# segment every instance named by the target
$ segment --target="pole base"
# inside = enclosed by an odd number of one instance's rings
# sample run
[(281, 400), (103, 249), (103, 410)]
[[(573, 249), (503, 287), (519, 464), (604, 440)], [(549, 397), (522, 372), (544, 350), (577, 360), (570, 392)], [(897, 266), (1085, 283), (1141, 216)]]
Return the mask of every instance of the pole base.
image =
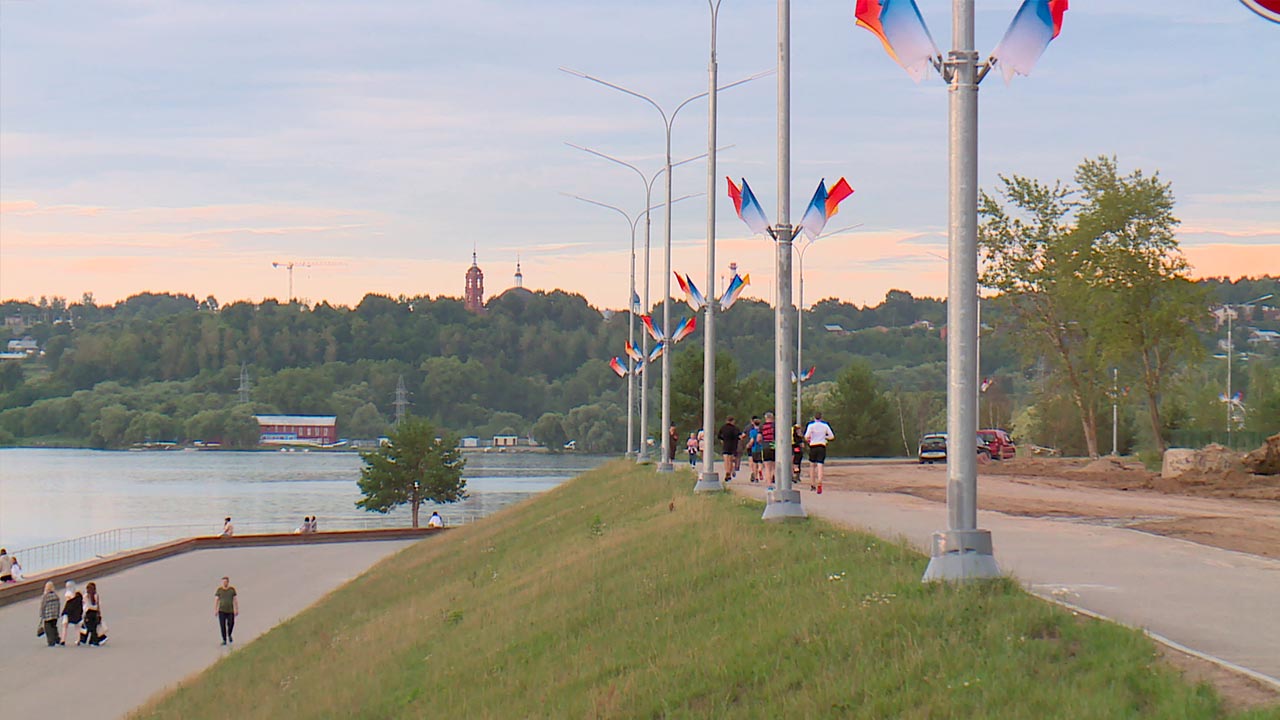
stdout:
[(794, 490), (776, 490), (768, 493), (766, 507), (762, 516), (763, 520), (772, 522), (780, 521), (807, 519), (807, 514), (802, 505), (800, 493)]
[(657, 466), (657, 472), (662, 473), (669, 473), (674, 472), (674, 467), (672, 462), (668, 461), (661, 461)]
[(699, 479), (694, 488), (694, 493), (721, 492), (725, 490), (725, 486), (720, 480), (719, 475), (713, 471), (711, 472), (704, 472), (700, 475)]
[(931, 547), (931, 560), (921, 581), (927, 582), (965, 582), (974, 580), (998, 578), (1002, 575), (994, 558), (990, 531), (978, 529), (974, 530), (953, 530), (933, 533)]

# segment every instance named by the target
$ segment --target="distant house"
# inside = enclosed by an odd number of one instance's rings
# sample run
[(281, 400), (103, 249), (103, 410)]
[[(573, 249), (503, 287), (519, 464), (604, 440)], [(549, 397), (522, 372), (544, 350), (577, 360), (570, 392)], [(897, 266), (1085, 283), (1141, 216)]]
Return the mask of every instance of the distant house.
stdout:
[(493, 438), (493, 447), (517, 447), (519, 439), (518, 436), (512, 435), (495, 435)]
[(460, 447), (465, 448), (479, 448), (479, 438), (474, 436), (469, 436), (460, 438)]
[(336, 443), (338, 439), (336, 428), (336, 416), (298, 415), (254, 415), (260, 427), (260, 443), (266, 445), (304, 444), (325, 445)]
[(7, 348), (8, 352), (18, 352), (30, 355), (39, 352), (39, 343), (29, 335), (20, 339), (12, 339), (8, 341)]
[(1250, 328), (1250, 335), (1248, 342), (1255, 345), (1262, 344), (1267, 344), (1280, 343), (1280, 332)]
[(839, 334), (844, 334), (848, 332), (839, 324), (824, 324), (824, 328), (827, 332)]

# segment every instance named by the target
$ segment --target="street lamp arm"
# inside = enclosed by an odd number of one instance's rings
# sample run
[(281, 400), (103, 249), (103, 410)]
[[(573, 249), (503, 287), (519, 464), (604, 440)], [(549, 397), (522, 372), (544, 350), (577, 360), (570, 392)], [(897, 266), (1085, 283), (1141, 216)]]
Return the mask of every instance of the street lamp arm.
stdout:
[(661, 115), (665, 124), (669, 125), (668, 117), (659, 104), (651, 98), (647, 96), (624, 87), (576, 70), (562, 66), (558, 69), (566, 73), (580, 78), (589, 80), (614, 89), (645, 101), (655, 108)]
[(570, 193), (562, 191), (559, 193), (565, 196), (571, 198), (597, 206), (615, 211), (621, 215), (629, 224), (633, 223), (630, 215), (621, 209), (615, 206)]
[(642, 182), (647, 182), (644, 174), (639, 168), (632, 164), (593, 149), (565, 141), (565, 145), (626, 167), (637, 173)]

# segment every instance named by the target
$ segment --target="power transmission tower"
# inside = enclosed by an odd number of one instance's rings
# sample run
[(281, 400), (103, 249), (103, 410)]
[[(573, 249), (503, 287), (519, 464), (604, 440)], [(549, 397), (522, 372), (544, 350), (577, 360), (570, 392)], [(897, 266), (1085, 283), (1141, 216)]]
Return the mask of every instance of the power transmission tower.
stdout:
[(251, 385), (248, 371), (246, 365), (242, 363), (240, 370), (240, 375), (238, 391), (238, 402), (242, 404), (250, 402)]
[(403, 375), (399, 375), (394, 404), (395, 410), (395, 424), (398, 426), (407, 413), (407, 408), (410, 403), (408, 399), (408, 392), (405, 386)]

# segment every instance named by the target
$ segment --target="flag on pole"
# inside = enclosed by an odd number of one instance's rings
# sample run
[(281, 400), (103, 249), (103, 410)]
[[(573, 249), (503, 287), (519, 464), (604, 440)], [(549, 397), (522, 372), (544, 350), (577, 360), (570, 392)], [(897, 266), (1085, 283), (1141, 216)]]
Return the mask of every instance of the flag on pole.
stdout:
[(653, 362), (660, 358), (663, 353), (665, 346), (665, 342), (660, 342), (651, 349), (648, 359), (648, 362), (652, 363)]
[(631, 310), (632, 314), (639, 314), (641, 311), (641, 300), (638, 294), (633, 292), (631, 302)]
[(821, 181), (800, 223), (802, 230), (811, 241), (816, 241), (830, 218), (838, 213), (838, 204), (855, 192), (843, 177), (828, 191), (825, 185), (825, 178)]
[(662, 342), (664, 338), (661, 328), (657, 327), (653, 321), (652, 317), (648, 315), (645, 315), (640, 317), (643, 324), (650, 335), (655, 341)]
[(729, 195), (733, 201), (737, 215), (746, 223), (753, 233), (770, 235), (769, 224), (764, 212), (744, 178), (740, 188), (732, 182), (731, 178), (726, 177)]
[(800, 378), (800, 382), (806, 382), (812, 379), (816, 371), (816, 366), (811, 366), (808, 370), (804, 372)]
[(736, 274), (730, 282), (719, 302), (720, 312), (728, 310), (735, 303), (745, 286), (749, 284), (749, 274), (744, 277)]
[(1068, 0), (1024, 0), (1003, 38), (991, 54), (991, 59), (1001, 70), (1007, 84), (1011, 81), (1014, 74), (1029, 75), (1033, 67), (1051, 41), (1059, 35), (1062, 25), (1064, 13), (1068, 8)]
[(985, 378), (982, 382), (980, 388), (980, 392), (986, 392), (993, 383), (995, 378)]
[(673, 331), (671, 341), (677, 343), (691, 334), (695, 331), (697, 326), (696, 319), (696, 315), (684, 319), (679, 322)]
[(644, 357), (642, 353), (636, 348), (632, 342), (628, 341), (625, 344), (625, 351), (628, 357), (629, 357), (634, 361), (638, 363), (643, 361)]
[(918, 83), (925, 77), (935, 58), (940, 58), (941, 54), (933, 40), (914, 0), (857, 0), (855, 11), (856, 24), (869, 30), (879, 38), (888, 54)]
[(609, 363), (609, 367), (620, 377), (625, 377), (628, 371), (623, 365), (620, 357), (613, 357)]
[(691, 278), (687, 275), (682, 277), (679, 273), (675, 273), (677, 281), (682, 291), (686, 296), (686, 302), (694, 312), (698, 312), (705, 306), (706, 302), (704, 297), (696, 287)]

